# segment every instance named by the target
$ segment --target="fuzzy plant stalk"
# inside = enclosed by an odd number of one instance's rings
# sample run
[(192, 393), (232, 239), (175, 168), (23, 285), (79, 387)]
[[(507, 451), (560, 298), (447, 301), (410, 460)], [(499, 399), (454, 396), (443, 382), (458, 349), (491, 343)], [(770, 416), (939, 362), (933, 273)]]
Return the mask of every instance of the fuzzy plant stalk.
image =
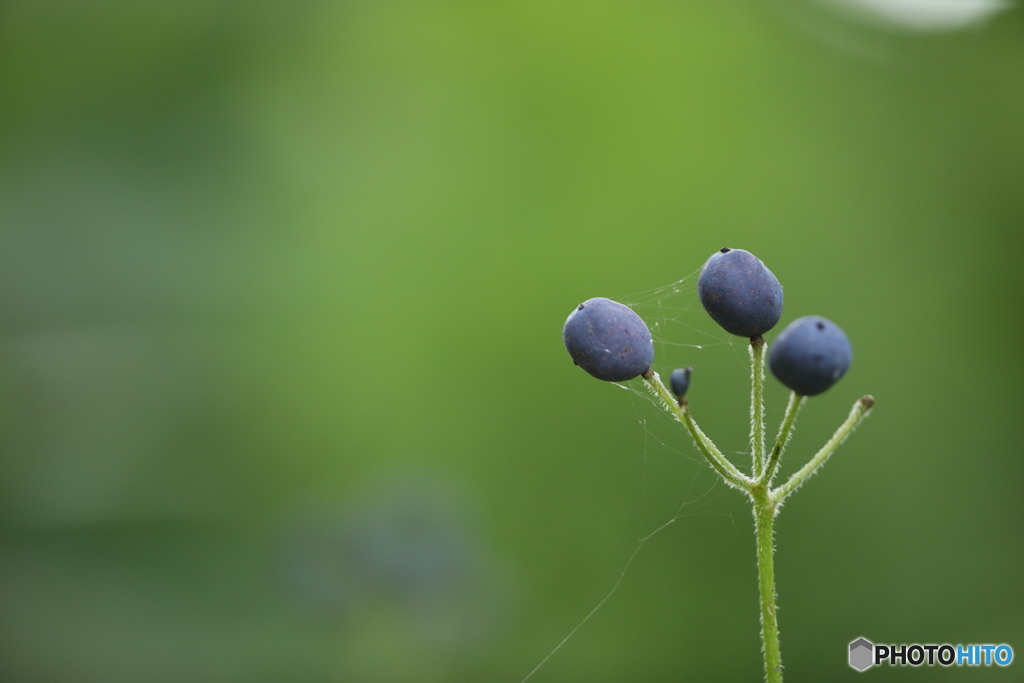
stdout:
[(752, 470), (755, 477), (760, 476), (764, 466), (765, 435), (764, 422), (764, 371), (765, 343), (761, 336), (751, 340), (749, 348), (751, 361), (751, 399), (750, 412), (751, 416), (750, 435), (750, 445), (752, 456)]
[[(779, 486), (773, 486), (782, 456), (794, 432), (797, 416), (808, 400), (830, 388), (848, 371), (853, 353), (846, 335), (835, 323), (816, 315), (797, 319), (778, 335), (770, 351), (763, 336), (781, 319), (783, 298), (781, 285), (770, 270), (752, 254), (743, 250), (723, 249), (709, 257), (698, 278), (698, 293), (705, 309), (727, 332), (750, 339), (751, 378), (749, 439), (751, 454), (750, 475), (737, 468), (702, 430), (692, 415), (692, 403), (687, 396), (692, 368), (673, 370), (669, 389), (653, 369), (653, 342), (645, 322), (627, 306), (604, 298), (591, 299), (576, 307), (563, 328), (563, 341), (574, 363), (599, 379), (618, 382), (641, 378), (656, 400), (689, 434), (697, 450), (727, 485), (744, 493), (751, 503), (754, 520), (762, 649), (766, 681), (781, 683), (783, 676), (777, 613), (777, 596), (774, 569), (774, 522), (785, 500), (821, 468), (871, 411), (875, 401), (870, 395), (857, 400), (845, 421), (809, 461)], [(792, 391), (771, 450), (766, 450), (764, 392), (766, 359), (773, 375)]]

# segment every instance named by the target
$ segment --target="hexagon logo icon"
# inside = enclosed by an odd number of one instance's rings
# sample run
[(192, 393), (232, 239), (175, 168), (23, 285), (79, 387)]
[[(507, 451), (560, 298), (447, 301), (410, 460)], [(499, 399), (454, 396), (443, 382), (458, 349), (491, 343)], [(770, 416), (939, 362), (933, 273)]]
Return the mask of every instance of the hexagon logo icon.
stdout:
[(862, 672), (873, 665), (873, 653), (874, 647), (873, 643), (862, 637), (861, 637), (849, 643), (849, 665), (858, 671)]

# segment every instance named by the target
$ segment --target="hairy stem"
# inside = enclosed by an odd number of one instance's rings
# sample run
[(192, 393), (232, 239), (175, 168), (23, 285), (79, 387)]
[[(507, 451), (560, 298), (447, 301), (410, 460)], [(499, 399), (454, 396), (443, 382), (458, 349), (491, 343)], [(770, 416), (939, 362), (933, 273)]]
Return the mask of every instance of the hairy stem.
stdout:
[(752, 456), (752, 475), (755, 480), (760, 479), (764, 470), (765, 444), (764, 413), (764, 361), (767, 345), (761, 336), (750, 339), (751, 373), (750, 436), (750, 445)]
[(765, 486), (759, 485), (751, 493), (754, 505), (756, 548), (758, 573), (761, 635), (766, 681), (770, 683), (782, 683), (782, 668), (776, 605), (777, 598), (775, 585), (773, 556), (774, 552), (773, 526), (775, 515), (775, 506)]
[(690, 414), (687, 404), (680, 405), (664, 385), (656, 372), (650, 370), (642, 376), (646, 385), (667, 411), (673, 415), (689, 432), (697, 448), (713, 468), (720, 474), (727, 484), (744, 491), (749, 491), (752, 481), (744, 475), (729, 461), (725, 457), (713, 442), (700, 429)]
[(771, 499), (777, 509), (780, 504), (819, 469), (845, 440), (870, 413), (874, 405), (874, 399), (870, 396), (864, 396), (855, 403), (848, 417), (840, 426), (833, 435), (811, 460), (795, 473), (783, 484), (771, 492)]
[(870, 396), (862, 397), (854, 406), (847, 418), (815, 456), (784, 484), (771, 491), (770, 484), (777, 471), (782, 454), (792, 434), (798, 414), (807, 398), (794, 392), (790, 396), (784, 417), (770, 455), (765, 459), (764, 411), (763, 400), (765, 343), (762, 338), (751, 339), (752, 378), (750, 440), (753, 464), (752, 478), (742, 474), (700, 429), (690, 414), (687, 402), (672, 395), (654, 370), (650, 369), (641, 376), (645, 384), (666, 410), (687, 429), (701, 454), (728, 485), (744, 491), (751, 497), (754, 513), (762, 648), (767, 683), (782, 683), (782, 668), (777, 613), (777, 598), (774, 574), (774, 519), (783, 501), (819, 469), (871, 411), (875, 400)]
[(769, 487), (777, 472), (781, 457), (791, 436), (798, 413), (806, 401), (807, 397), (791, 392), (785, 413), (771, 453), (765, 468), (759, 480)]

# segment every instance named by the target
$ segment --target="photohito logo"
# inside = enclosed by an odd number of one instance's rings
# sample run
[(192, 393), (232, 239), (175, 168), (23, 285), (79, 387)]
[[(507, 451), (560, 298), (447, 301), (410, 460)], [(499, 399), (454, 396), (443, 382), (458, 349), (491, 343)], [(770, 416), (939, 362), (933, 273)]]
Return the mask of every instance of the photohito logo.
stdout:
[(849, 644), (849, 666), (861, 672), (875, 665), (905, 666), (938, 665), (946, 667), (953, 666), (1007, 666), (1013, 662), (1013, 648), (1006, 644), (956, 644), (875, 644), (861, 636)]

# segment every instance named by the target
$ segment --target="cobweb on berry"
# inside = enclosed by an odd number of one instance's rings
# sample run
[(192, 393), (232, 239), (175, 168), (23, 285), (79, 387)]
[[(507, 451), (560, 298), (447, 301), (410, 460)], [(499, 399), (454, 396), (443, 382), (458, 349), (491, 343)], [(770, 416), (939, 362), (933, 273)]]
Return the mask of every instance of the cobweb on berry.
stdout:
[[(699, 391), (707, 391), (706, 377), (723, 367), (732, 372), (749, 373), (749, 362), (746, 340), (729, 334), (712, 321), (701, 305), (696, 288), (699, 268), (679, 280), (656, 288), (610, 297), (631, 307), (647, 324), (654, 341), (655, 353), (654, 369), (665, 378), (673, 368), (695, 366), (697, 373), (694, 379)], [(653, 411), (671, 422), (671, 419), (639, 381), (633, 380), (615, 384), (658, 409)]]
[[(736, 338), (729, 334), (712, 322), (700, 303), (696, 286), (699, 268), (677, 281), (651, 289), (628, 293), (612, 298), (631, 307), (647, 324), (654, 340), (657, 366), (671, 370), (670, 364), (693, 363), (696, 353), (709, 348), (741, 346), (735, 343)], [(745, 348), (739, 348), (744, 352), (741, 358), (746, 363)]]

